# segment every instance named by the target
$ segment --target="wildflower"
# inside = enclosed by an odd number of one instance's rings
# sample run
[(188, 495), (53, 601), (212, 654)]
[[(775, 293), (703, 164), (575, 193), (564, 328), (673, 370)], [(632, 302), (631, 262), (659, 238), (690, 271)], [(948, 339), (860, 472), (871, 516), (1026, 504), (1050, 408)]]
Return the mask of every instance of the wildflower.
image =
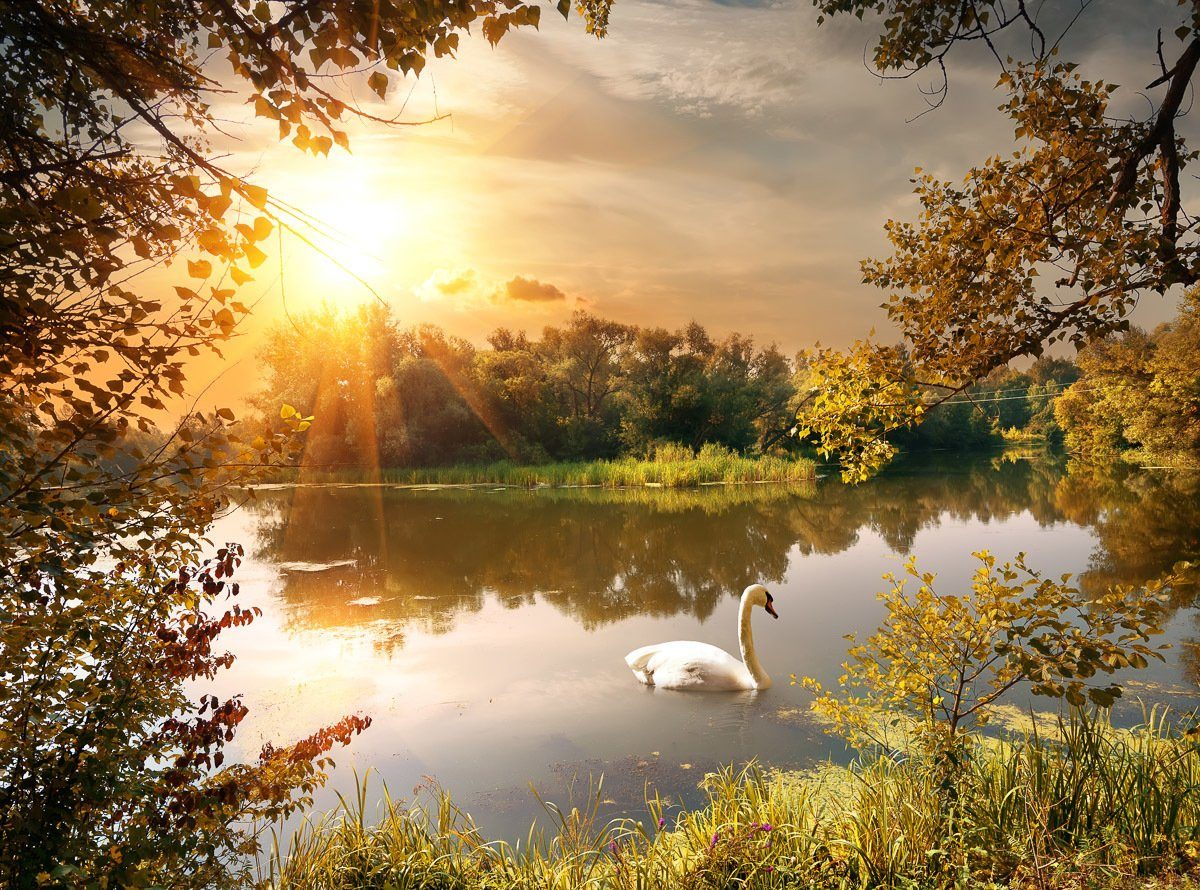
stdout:
[(609, 848), (611, 852), (615, 855), (618, 851), (618, 847), (617, 842), (614, 840), (610, 842)]
[(769, 832), (773, 830), (773, 826), (769, 823), (762, 823), (759, 827), (760, 830), (764, 832)]
[(657, 823), (659, 829), (663, 829), (665, 826), (665, 818), (660, 816)]
[(719, 840), (720, 830), (718, 829), (713, 835), (710, 844), (710, 849), (714, 848)]

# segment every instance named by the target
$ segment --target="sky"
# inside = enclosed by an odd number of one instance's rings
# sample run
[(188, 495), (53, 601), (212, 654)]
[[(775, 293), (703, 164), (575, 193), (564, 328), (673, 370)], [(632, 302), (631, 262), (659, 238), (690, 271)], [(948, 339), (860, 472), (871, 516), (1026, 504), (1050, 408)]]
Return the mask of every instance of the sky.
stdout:
[[(480, 37), (465, 39), (456, 58), (432, 61), (420, 78), (394, 79), (385, 104), (358, 81), (341, 85), (366, 111), (415, 123), (444, 114), (432, 124), (390, 127), (367, 123), (351, 126), (352, 151), (315, 159), (278, 140), (273, 122), (254, 121), (249, 105), (218, 108), (229, 134), (213, 144), (233, 167), (321, 222), (319, 242), (376, 293), (298, 240), (286, 236), (245, 293), (261, 297), (243, 339), (225, 352), (243, 369), (250, 365), (264, 329), (325, 303), (347, 307), (378, 298), (390, 304), (402, 326), (430, 322), (479, 343), (496, 326), (537, 332), (581, 309), (629, 323), (676, 328), (696, 319), (719, 336), (737, 330), (790, 352), (818, 343), (841, 347), (875, 329), (884, 340), (891, 336), (879, 291), (860, 283), (859, 260), (887, 254), (883, 222), (915, 215), (910, 179), (916, 166), (954, 180), (992, 153), (1012, 148), (1011, 127), (998, 110), (997, 61), (968, 48), (951, 59), (948, 99), (929, 114), (917, 80), (882, 81), (864, 64), (879, 23), (838, 20), (819, 27), (810, 0), (618, 0), (606, 39), (589, 37), (575, 14), (566, 22), (547, 6), (540, 29), (510, 33), (494, 49)], [(1129, 85), (1117, 105), (1144, 113), (1137, 90), (1156, 77), (1155, 28), (1163, 25), (1167, 54), (1173, 50), (1177, 0), (1095, 0), (1067, 35), (1063, 56), (1080, 62), (1085, 75)], [(1060, 28), (1078, 9), (1078, 0), (1046, 0), (1041, 14), (1049, 32)], [(1135, 319), (1149, 325), (1173, 315), (1175, 301), (1149, 297)]]

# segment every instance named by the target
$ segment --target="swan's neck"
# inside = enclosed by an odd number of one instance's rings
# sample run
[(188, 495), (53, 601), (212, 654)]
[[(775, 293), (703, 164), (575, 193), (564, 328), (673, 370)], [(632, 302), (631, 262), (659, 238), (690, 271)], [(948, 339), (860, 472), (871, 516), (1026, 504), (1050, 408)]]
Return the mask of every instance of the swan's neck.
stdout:
[(753, 605), (748, 598), (743, 597), (740, 604), (739, 615), (739, 643), (743, 661), (754, 680), (756, 688), (762, 689), (771, 685), (771, 679), (758, 660), (754, 645), (751, 623), (751, 614), (753, 610)]

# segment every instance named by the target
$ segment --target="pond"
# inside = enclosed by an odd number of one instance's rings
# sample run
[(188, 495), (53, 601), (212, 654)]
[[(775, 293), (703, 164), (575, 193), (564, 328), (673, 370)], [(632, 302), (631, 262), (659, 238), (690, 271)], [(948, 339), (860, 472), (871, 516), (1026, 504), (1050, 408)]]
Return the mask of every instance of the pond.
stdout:
[[(329, 806), (369, 768), (371, 794), (410, 799), (418, 786), (436, 781), (493, 837), (522, 837), (540, 808), (529, 787), (559, 804), (586, 802), (591, 782), (603, 775), (603, 815), (642, 815), (646, 793), (658, 793), (680, 806), (701, 801), (697, 784), (707, 769), (755, 759), (769, 766), (798, 767), (845, 754), (807, 714), (808, 693), (788, 682), (790, 673), (835, 683), (850, 633), (869, 634), (881, 619), (881, 577), (914, 553), (922, 569), (939, 573), (938, 590), (959, 593), (976, 566), (970, 553), (985, 548), (1006, 560), (1025, 550), (1036, 569), (1079, 574), (1084, 593), (1153, 577), (1180, 559), (1200, 557), (1200, 478), (1184, 473), (1070, 470), (1060, 461), (1009, 457), (909, 462), (858, 488), (823, 480), (808, 486), (748, 485), (679, 490), (424, 489), (325, 485), (269, 488), (214, 527), (212, 539), (246, 544), (241, 600), (263, 608), (261, 620), (224, 638), (239, 657), (216, 691), (243, 693), (251, 711), (238, 738), (241, 755), (252, 758), (263, 741), (290, 742), (350, 712), (369, 714), (375, 723), (347, 749), (335, 752), (338, 767), (317, 806)], [(739, 592), (756, 580), (772, 591), (780, 620), (755, 612), (754, 641), (776, 685), (759, 693), (683, 693), (651, 689), (638, 684), (622, 659), (637, 646), (678, 638), (709, 642), (736, 654)], [(1176, 592), (1166, 660), (1132, 676), (1129, 694), (1191, 708), (1200, 670), (1190, 588)]]

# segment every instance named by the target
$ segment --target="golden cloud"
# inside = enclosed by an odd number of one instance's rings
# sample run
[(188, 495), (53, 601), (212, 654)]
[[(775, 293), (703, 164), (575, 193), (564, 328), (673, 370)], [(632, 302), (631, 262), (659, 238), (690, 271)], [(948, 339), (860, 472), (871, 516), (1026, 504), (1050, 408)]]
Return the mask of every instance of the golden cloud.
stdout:
[(535, 279), (516, 276), (505, 284), (503, 289), (496, 294), (499, 299), (526, 302), (548, 302), (566, 300), (566, 294), (553, 284), (541, 282)]
[(433, 302), (446, 297), (461, 297), (469, 294), (476, 289), (478, 284), (476, 274), (473, 269), (467, 269), (455, 271), (440, 269), (432, 274), (426, 281), (416, 288), (417, 295), (422, 301)]

